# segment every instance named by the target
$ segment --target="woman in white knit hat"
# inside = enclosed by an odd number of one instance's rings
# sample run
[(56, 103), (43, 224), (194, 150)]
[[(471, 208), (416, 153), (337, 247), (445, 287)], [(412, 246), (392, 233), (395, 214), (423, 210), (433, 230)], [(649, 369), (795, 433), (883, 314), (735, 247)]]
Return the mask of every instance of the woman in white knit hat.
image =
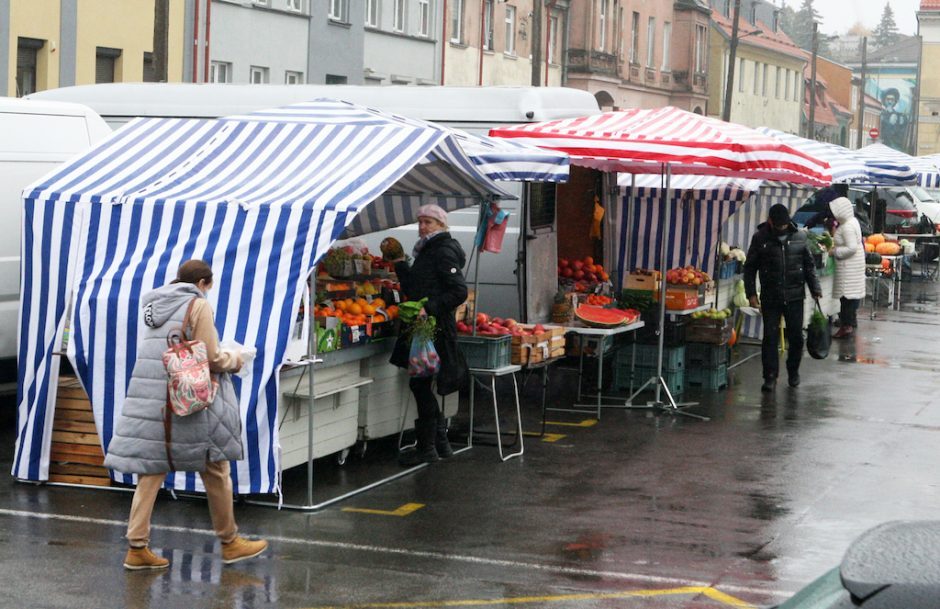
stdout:
[[(395, 259), (395, 268), (402, 290), (410, 301), (428, 298), (422, 312), (435, 317), (438, 330), (434, 345), (441, 359), (441, 367), (436, 377), (438, 394), (447, 395), (458, 390), (468, 382), (468, 368), (456, 344), (457, 331), (454, 311), (466, 300), (468, 292), (462, 270), (467, 258), (461, 246), (448, 232), (447, 212), (437, 205), (429, 204), (418, 209), (418, 240), (413, 249), (414, 262), (410, 266), (403, 256)], [(418, 416), (415, 422), (416, 451), (402, 456), (402, 465), (409, 466), (436, 461), (454, 455), (448, 441), (446, 422), (432, 388), (433, 377), (411, 379), (409, 383), (417, 404)], [(410, 346), (408, 332), (402, 332), (397, 341), (390, 362), (398, 367), (407, 368)]]

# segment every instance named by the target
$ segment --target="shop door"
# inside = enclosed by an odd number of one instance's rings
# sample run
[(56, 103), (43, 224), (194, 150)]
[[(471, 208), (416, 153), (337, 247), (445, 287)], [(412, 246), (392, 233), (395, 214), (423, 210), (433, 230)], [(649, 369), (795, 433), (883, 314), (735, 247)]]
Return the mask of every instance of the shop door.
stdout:
[(556, 217), (556, 186), (552, 183), (530, 183), (526, 189), (524, 200), (525, 224), (519, 243), (522, 250), (520, 259), (525, 265), (519, 265), (519, 281), (522, 310), (527, 321), (531, 323), (550, 320), (554, 294), (557, 290), (557, 248)]

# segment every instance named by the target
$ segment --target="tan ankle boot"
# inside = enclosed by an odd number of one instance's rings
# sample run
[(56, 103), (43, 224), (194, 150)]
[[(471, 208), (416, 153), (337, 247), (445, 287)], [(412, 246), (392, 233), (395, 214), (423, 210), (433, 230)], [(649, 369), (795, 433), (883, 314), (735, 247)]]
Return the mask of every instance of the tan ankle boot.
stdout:
[(170, 561), (154, 554), (147, 546), (139, 548), (129, 548), (124, 561), (124, 567), (129, 570), (161, 569), (169, 567)]
[(238, 536), (229, 543), (222, 543), (222, 556), (224, 564), (230, 564), (255, 557), (261, 554), (268, 546), (267, 541), (261, 540), (248, 540)]

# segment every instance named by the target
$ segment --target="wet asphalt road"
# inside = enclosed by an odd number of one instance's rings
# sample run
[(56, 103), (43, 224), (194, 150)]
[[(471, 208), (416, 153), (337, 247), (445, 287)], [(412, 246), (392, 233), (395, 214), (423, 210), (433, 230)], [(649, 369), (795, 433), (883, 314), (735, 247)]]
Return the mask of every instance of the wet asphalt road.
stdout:
[[(124, 524), (131, 497), (125, 492), (25, 485), (0, 477), (0, 607), (258, 608), (263, 607), (413, 607), (704, 608), (762, 606), (778, 602), (838, 562), (852, 538), (884, 520), (940, 518), (940, 478), (936, 466), (940, 436), (938, 284), (914, 284), (900, 312), (881, 310), (873, 322), (862, 311), (859, 338), (841, 343), (823, 363), (804, 358), (802, 386), (794, 390), (781, 384), (772, 396), (761, 396), (758, 358), (735, 368), (730, 389), (714, 394), (685, 393), (711, 421), (608, 409), (595, 425), (590, 415), (551, 413), (547, 441), (528, 437), (525, 458), (500, 464), (494, 447), (478, 446), (448, 461), (313, 514), (240, 504), (235, 510), (243, 533), (271, 539), (271, 551), (257, 560), (223, 567), (204, 503), (198, 499), (161, 497), (156, 506), (152, 546), (173, 562), (169, 572), (128, 574), (122, 569)], [(319, 500), (394, 469), (392, 445), (371, 443), (364, 457), (351, 456), (343, 468), (328, 458), (317, 463)], [(12, 397), (0, 398), (0, 468), (9, 473), (12, 454)], [(554, 375), (549, 398), (557, 405), (572, 401), (573, 374), (561, 371)], [(527, 431), (541, 427), (535, 378), (523, 393)], [(304, 472), (289, 472), (287, 501), (303, 501)]]

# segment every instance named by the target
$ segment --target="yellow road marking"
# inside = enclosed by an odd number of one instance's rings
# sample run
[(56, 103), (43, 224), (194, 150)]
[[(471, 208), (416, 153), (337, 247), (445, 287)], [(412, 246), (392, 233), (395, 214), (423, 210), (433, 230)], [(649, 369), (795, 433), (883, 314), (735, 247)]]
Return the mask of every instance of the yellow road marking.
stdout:
[(541, 437), (543, 442), (555, 442), (566, 437), (564, 434), (552, 433), (545, 433), (544, 435), (537, 432), (524, 432), (523, 436)]
[(591, 593), (545, 596), (514, 597), (495, 599), (467, 599), (443, 601), (373, 603), (351, 605), (336, 605), (312, 607), (307, 609), (409, 609), (447, 607), (465, 607), (555, 602), (587, 601), (679, 595), (690, 595), (701, 594), (713, 600), (741, 609), (754, 609), (753, 605), (710, 587), (679, 587), (681, 588), (640, 590), (611, 593)]
[(564, 426), (585, 428), (594, 426), (599, 422), (595, 419), (585, 419), (578, 423), (566, 422), (550, 421), (546, 421), (546, 425)]
[(416, 503), (407, 503), (394, 510), (382, 510), (359, 508), (350, 508), (348, 507), (342, 508), (342, 511), (380, 515), (404, 517), (425, 506), (424, 504)]

